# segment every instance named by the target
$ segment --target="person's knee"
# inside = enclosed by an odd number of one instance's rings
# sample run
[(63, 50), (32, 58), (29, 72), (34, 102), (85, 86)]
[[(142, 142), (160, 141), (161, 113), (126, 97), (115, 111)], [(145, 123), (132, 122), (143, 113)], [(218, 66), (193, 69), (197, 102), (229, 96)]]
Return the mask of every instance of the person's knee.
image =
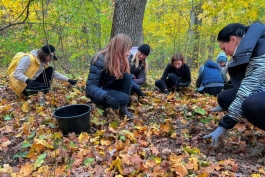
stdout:
[(242, 114), (249, 122), (253, 121), (249, 118), (251, 117), (253, 118), (256, 113), (257, 112), (253, 109), (252, 105), (257, 105), (259, 104), (254, 102), (256, 101), (251, 99), (251, 98), (247, 98), (243, 101), (242, 106)]
[(123, 79), (126, 80), (130, 80), (131, 82), (132, 79), (131, 74), (127, 73), (124, 73), (123, 75)]
[(223, 108), (222, 106), (225, 101), (226, 103), (225, 99), (226, 101), (226, 94), (224, 92), (220, 92), (217, 96), (217, 100), (219, 105)]
[(156, 80), (155, 83), (155, 84), (158, 88), (160, 85), (160, 80)]
[(119, 100), (118, 101), (121, 107), (126, 106), (127, 106), (130, 101), (130, 96), (126, 94), (122, 94)]
[(174, 81), (179, 78), (178, 77), (176, 74), (172, 73), (171, 72), (168, 76), (168, 78)]

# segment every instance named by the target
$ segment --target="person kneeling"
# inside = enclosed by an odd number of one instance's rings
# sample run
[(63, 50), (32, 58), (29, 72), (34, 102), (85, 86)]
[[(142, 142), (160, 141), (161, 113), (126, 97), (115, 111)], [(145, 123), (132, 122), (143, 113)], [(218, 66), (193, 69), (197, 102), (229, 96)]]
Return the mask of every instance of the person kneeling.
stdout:
[(132, 42), (130, 37), (124, 34), (119, 34), (112, 38), (112, 39), (107, 46), (92, 58), (91, 63), (90, 69), (86, 85), (86, 96), (91, 99), (91, 101), (97, 105), (101, 105), (105, 109), (110, 107), (114, 110), (119, 109), (119, 113), (122, 117), (126, 116), (130, 119), (135, 119), (130, 113), (127, 108), (127, 106), (130, 100), (130, 94), (132, 86), (132, 80), (130, 72), (130, 68), (129, 63), (127, 57), (130, 53), (130, 50), (132, 46)]
[(26, 95), (36, 94), (40, 91), (43, 91), (45, 94), (49, 92), (52, 76), (58, 80), (68, 81), (70, 84), (75, 85), (77, 81), (69, 79), (65, 76), (54, 70), (49, 64), (52, 59), (57, 60), (57, 58), (55, 55), (55, 48), (51, 45), (44, 45), (41, 49), (33, 50), (28, 54), (20, 52), (16, 54), (9, 67), (6, 74), (9, 74), (9, 85), (11, 89), (15, 92), (18, 97), (21, 97), (21, 94)]
[(191, 81), (191, 75), (189, 66), (186, 64), (185, 63), (183, 55), (180, 53), (175, 53), (172, 57), (169, 64), (166, 67), (160, 80), (155, 81), (155, 84), (160, 90), (162, 92), (165, 94), (169, 94), (170, 92), (170, 90), (174, 90), (179, 91), (181, 87), (187, 87), (190, 85)]
[(206, 61), (204, 65), (200, 67), (198, 77), (196, 81), (196, 87), (198, 88), (197, 91), (201, 93), (207, 93), (211, 95), (215, 95), (215, 96), (221, 92), (224, 86), (225, 73), (221, 72), (221, 69), (219, 65), (210, 59)]

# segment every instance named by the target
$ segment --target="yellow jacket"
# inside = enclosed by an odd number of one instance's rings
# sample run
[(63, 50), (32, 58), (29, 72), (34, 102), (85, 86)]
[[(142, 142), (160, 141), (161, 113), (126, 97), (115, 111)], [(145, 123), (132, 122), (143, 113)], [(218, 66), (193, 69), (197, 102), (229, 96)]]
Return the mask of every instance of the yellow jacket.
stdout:
[(30, 65), (26, 72), (24, 73), (28, 78), (32, 79), (32, 78), (36, 73), (38, 70), (40, 66), (40, 63), (38, 59), (32, 54), (28, 54), (20, 52), (18, 53), (17, 53), (11, 62), (7, 72), (9, 76), (9, 85), (11, 89), (15, 92), (18, 97), (21, 97), (22, 92), (24, 91), (27, 86), (27, 84), (17, 79), (13, 76), (19, 62), (22, 57), (26, 56), (26, 55), (30, 57)]

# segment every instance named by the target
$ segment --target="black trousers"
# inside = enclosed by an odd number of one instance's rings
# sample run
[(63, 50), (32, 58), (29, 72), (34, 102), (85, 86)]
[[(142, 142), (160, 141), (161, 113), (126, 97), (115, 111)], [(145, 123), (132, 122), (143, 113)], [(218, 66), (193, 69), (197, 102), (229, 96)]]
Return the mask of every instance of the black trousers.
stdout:
[[(183, 82), (176, 74), (172, 73), (170, 73), (167, 78), (165, 82), (166, 85), (168, 89), (171, 89), (172, 87), (176, 87), (176, 89), (179, 89), (179, 83), (183, 83)], [(157, 80), (156, 82), (155, 80), (155, 84), (160, 90), (162, 92), (164, 91), (161, 84), (161, 80)]]
[(201, 93), (208, 93), (208, 94), (216, 96), (217, 95), (222, 91), (223, 87), (224, 86), (219, 86), (215, 87), (206, 87), (201, 91), (198, 92)]
[[(263, 130), (265, 130), (265, 91), (263, 92), (262, 92), (251, 95), (243, 101), (242, 108), (242, 112), (244, 117), (251, 123), (255, 126)], [(234, 89), (230, 89), (222, 91), (219, 95), (218, 93), (218, 102), (221, 107), (226, 110), (228, 110), (228, 108), (234, 100), (236, 96), (237, 90), (237, 89), (232, 88)]]
[(53, 72), (53, 67), (50, 66), (42, 72), (29, 86), (28, 84), (26, 88), (23, 92), (24, 95), (29, 95), (36, 94), (40, 91), (43, 91), (45, 94), (49, 92), (50, 84)]
[[(131, 74), (125, 73), (124, 73), (122, 79), (116, 80), (110, 85), (106, 88), (103, 89), (107, 91), (108, 91), (110, 96), (114, 97), (117, 100), (121, 107), (127, 106), (130, 101), (130, 94), (132, 86), (132, 81)], [(104, 102), (103, 103), (101, 102), (96, 98), (91, 98), (91, 101), (97, 105), (100, 105), (104, 107), (102, 108), (107, 108), (111, 106)]]

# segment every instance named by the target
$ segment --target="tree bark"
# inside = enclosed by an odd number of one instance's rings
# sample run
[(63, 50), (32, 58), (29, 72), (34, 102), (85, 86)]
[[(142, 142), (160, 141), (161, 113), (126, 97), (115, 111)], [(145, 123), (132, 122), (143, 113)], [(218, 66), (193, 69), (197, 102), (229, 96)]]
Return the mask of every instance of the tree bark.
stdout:
[(189, 62), (190, 66), (197, 66), (198, 68), (198, 61), (200, 49), (200, 37), (199, 26), (203, 25), (202, 24), (202, 20), (198, 18), (198, 16), (201, 12), (202, 14), (202, 7), (201, 9), (202, 3), (200, 2), (194, 6), (194, 19), (195, 21), (193, 29), (194, 35), (194, 39), (193, 50), (192, 57), (191, 57)]
[(111, 38), (120, 33), (122, 33), (126, 34), (132, 38), (133, 44), (135, 46), (140, 46), (143, 42), (143, 30), (142, 26), (143, 22), (145, 8), (147, 1), (148, 0), (115, 0), (115, 6), (113, 20), (111, 34)]

